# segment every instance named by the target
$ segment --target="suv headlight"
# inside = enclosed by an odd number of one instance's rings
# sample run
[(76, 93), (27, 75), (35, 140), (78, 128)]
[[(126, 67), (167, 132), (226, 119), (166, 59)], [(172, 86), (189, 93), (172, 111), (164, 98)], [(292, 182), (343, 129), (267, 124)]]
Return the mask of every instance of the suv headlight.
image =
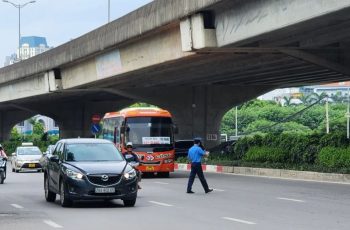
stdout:
[(65, 169), (65, 172), (68, 177), (72, 179), (79, 180), (81, 180), (83, 178), (83, 174), (80, 173), (69, 169)]
[(129, 172), (125, 173), (124, 174), (124, 178), (129, 180), (135, 178), (137, 174), (135, 169), (131, 169)]

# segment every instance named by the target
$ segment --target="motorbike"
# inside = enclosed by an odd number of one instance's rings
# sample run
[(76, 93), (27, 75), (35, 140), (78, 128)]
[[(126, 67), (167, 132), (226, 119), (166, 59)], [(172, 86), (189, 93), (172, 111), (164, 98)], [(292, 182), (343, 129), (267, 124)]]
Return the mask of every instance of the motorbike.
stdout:
[(1, 158), (0, 156), (0, 184), (3, 184), (5, 179), (6, 179), (6, 167), (7, 159), (5, 158)]

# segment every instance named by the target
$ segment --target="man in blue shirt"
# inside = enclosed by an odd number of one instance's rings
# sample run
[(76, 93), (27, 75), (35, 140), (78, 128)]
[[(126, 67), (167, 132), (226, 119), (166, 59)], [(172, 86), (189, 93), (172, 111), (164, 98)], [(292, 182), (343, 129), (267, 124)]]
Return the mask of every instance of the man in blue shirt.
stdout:
[(189, 177), (187, 189), (187, 193), (191, 193), (190, 194), (194, 193), (192, 190), (192, 186), (196, 175), (199, 175), (198, 176), (203, 187), (205, 191), (205, 193), (208, 193), (213, 191), (213, 189), (210, 189), (207, 183), (202, 170), (201, 160), (203, 156), (208, 156), (210, 152), (207, 152), (200, 147), (201, 145), (201, 139), (195, 137), (194, 142), (194, 146), (191, 147), (188, 152), (188, 159), (190, 160), (191, 164), (191, 172)]

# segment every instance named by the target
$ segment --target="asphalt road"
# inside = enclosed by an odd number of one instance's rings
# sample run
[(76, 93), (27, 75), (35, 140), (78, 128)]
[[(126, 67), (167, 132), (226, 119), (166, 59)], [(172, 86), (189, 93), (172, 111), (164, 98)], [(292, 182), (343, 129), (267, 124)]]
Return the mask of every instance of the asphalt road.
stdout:
[(171, 178), (147, 178), (143, 179), (136, 206), (132, 208), (124, 208), (121, 201), (117, 200), (110, 202), (78, 202), (71, 208), (62, 208), (58, 202), (58, 196), (56, 203), (47, 203), (44, 198), (43, 173), (13, 173), (8, 171), (8, 177), (4, 184), (0, 185), (0, 230), (7, 230), (32, 230), (67, 229), (138, 229), (166, 230), (179, 229), (217, 230), (234, 229), (284, 229), (303, 230), (318, 229), (333, 230), (350, 229), (350, 185), (335, 184), (284, 180), (241, 176), (225, 174), (205, 173), (208, 183), (215, 191), (205, 195), (197, 177), (193, 189), (196, 194), (185, 194), (188, 172), (178, 172), (171, 174)]

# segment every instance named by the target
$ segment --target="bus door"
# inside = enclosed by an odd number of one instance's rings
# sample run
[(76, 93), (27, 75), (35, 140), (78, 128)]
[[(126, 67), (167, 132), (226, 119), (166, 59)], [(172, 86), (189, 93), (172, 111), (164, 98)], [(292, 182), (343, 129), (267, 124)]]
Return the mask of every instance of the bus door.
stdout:
[(122, 152), (121, 144), (120, 131), (120, 127), (116, 126), (115, 128), (114, 126), (114, 139), (113, 141), (120, 152)]

